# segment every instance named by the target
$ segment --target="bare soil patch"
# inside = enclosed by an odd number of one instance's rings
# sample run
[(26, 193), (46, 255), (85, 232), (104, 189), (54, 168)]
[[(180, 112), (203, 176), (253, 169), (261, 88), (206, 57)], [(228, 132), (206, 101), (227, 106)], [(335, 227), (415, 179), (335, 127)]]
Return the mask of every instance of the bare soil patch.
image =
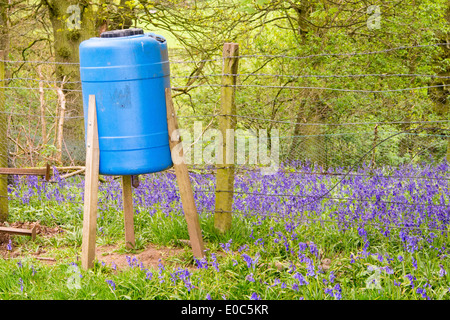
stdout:
[[(36, 237), (40, 236), (41, 237), (52, 237), (63, 232), (62, 228), (56, 227), (51, 228), (43, 225), (42, 226), (39, 221), (36, 222), (22, 222), (4, 223), (0, 222), (0, 227), (8, 227), (24, 229), (32, 229), (35, 225), (36, 229)], [(10, 251), (8, 247), (9, 242), (17, 235), (13, 235), (6, 233), (0, 232), (0, 256), (4, 258), (10, 257), (11, 258), (17, 257), (19, 254), (13, 245)]]
[(130, 253), (120, 253), (116, 252), (118, 246), (114, 245), (102, 246), (96, 248), (96, 258), (107, 265), (115, 264), (118, 270), (130, 267), (129, 261), (136, 259), (138, 264), (150, 269), (154, 269), (158, 268), (159, 263), (166, 264), (174, 257), (183, 253), (185, 249), (179, 248), (170, 248), (158, 246), (150, 244), (142, 251), (136, 254)]
[[(164, 264), (171, 263), (172, 258), (180, 255), (184, 252), (184, 248), (169, 248), (150, 244), (143, 250), (137, 253), (123, 253), (118, 251), (119, 245), (112, 245), (100, 246), (96, 248), (96, 258), (110, 267), (114, 263), (118, 271), (130, 267), (129, 261), (133, 260), (135, 263), (142, 264), (145, 268), (152, 269), (157, 269), (160, 262)], [(0, 222), (0, 226), (27, 229), (31, 229), (36, 225), (36, 237), (53, 237), (64, 232), (61, 228), (57, 227), (52, 228), (42, 225), (38, 222), (25, 222), (3, 223)], [(6, 233), (0, 232), (0, 258), (6, 259), (11, 258), (17, 258), (26, 255), (13, 243), (11, 250), (8, 247), (9, 241), (13, 239), (17, 235), (11, 235)], [(28, 256), (33, 257), (47, 264), (51, 264), (58, 263), (56, 259), (50, 257), (46, 257), (47, 249), (40, 247), (37, 252), (27, 254)], [(51, 248), (52, 252), (56, 249)]]

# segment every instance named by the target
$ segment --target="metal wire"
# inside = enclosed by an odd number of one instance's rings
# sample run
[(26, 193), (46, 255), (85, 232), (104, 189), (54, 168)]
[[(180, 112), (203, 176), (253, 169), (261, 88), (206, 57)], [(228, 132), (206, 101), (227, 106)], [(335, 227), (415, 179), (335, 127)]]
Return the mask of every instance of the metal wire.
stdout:
[[(285, 78), (293, 78), (297, 79), (304, 78), (350, 78), (373, 77), (420, 77), (438, 79), (450, 79), (450, 76), (446, 76), (425, 74), (350, 74), (344, 75), (340, 74), (326, 75), (292, 75), (253, 73), (241, 73), (239, 74), (212, 74), (193, 76), (192, 75), (186, 76), (170, 76), (171, 79), (202, 79), (210, 77), (221, 77), (225, 76), (242, 77), (262, 77)], [(32, 78), (27, 78), (16, 77), (10, 78), (0, 79), (0, 81), (29, 81), (47, 83), (77, 84), (81, 84), (81, 81), (73, 81), (51, 80), (38, 79)]]
[(437, 44), (422, 45), (402, 46), (389, 49), (374, 51), (364, 52), (342, 53), (331, 53), (315, 54), (304, 56), (275, 55), (259, 54), (245, 55), (235, 56), (231, 58), (270, 58), (272, 59), (277, 58), (292, 59), (296, 60), (313, 58), (318, 57), (334, 57), (345, 56), (370, 55), (384, 53), (400, 50), (419, 48), (431, 47), (448, 46), (450, 45), (449, 43), (435, 43)]
[(352, 74), (342, 75), (338, 74), (328, 75), (292, 75), (272, 74), (250, 73), (246, 73), (242, 74), (240, 73), (238, 74), (211, 74), (195, 76), (172, 76), (171, 79), (200, 79), (210, 77), (220, 77), (224, 76), (241, 77), (262, 77), (285, 78), (350, 78), (373, 77), (421, 77), (441, 79), (449, 79), (450, 76), (446, 76), (423, 74)]
[[(0, 87), (0, 89), (13, 89), (34, 90), (42, 90), (38, 87), (26, 87), (2, 86), (4, 87)], [(82, 90), (80, 89), (63, 89), (63, 91), (72, 92), (82, 92)], [(42, 89), (46, 90), (58, 90), (58, 88), (53, 88), (43, 87)]]
[(295, 86), (285, 86), (275, 85), (271, 86), (263, 85), (253, 85), (249, 84), (247, 85), (239, 84), (233, 85), (211, 84), (200, 84), (198, 85), (190, 85), (184, 86), (172, 87), (172, 90), (185, 90), (190, 88), (209, 87), (224, 87), (247, 88), (256, 88), (279, 89), (290, 89), (294, 90), (298, 89), (317, 90), (325, 90), (342, 92), (365, 93), (387, 93), (409, 91), (426, 89), (435, 88), (440, 88), (448, 86), (444, 84), (437, 85), (427, 86), (408, 88), (395, 89), (379, 90), (373, 90), (351, 89), (334, 88), (326, 87), (317, 87)]
[[(435, 47), (444, 46), (449, 46), (449, 43), (437, 43), (435, 44), (421, 45), (401, 46), (393, 48), (375, 51), (362, 52), (340, 53), (329, 53), (315, 54), (303, 56), (275, 55), (259, 54), (245, 55), (241, 55), (229, 57), (234, 59), (239, 58), (268, 58), (272, 59), (277, 58), (292, 59), (296, 60), (312, 58), (319, 57), (335, 57), (344, 56), (348, 57), (360, 55), (369, 55), (392, 52), (393, 51), (417, 48)], [(0, 60), (0, 62), (9, 63), (19, 63), (42, 64), (67, 65), (79, 65), (79, 62), (67, 62), (45, 61), (41, 61), (13, 60), (15, 61), (7, 60)], [(179, 64), (197, 64), (201, 63), (210, 62), (222, 61), (227, 58), (220, 57), (222, 58), (206, 59), (194, 61), (180, 61), (182, 60), (169, 61), (170, 63)]]

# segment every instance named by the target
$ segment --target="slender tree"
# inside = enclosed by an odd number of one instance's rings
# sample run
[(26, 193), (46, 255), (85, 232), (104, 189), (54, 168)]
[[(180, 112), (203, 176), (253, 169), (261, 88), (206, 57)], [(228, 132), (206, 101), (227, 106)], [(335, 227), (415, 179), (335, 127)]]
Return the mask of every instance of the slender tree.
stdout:
[[(53, 32), (53, 41), (55, 60), (58, 64), (56, 66), (56, 74), (59, 81), (64, 80), (69, 83), (64, 84), (64, 92), (66, 103), (66, 115), (71, 117), (82, 116), (83, 112), (82, 97), (80, 92), (73, 90), (78, 90), (82, 87), (77, 83), (80, 79), (79, 70), (79, 46), (82, 41), (98, 35), (96, 22), (93, 5), (90, 1), (80, 0), (43, 0), (48, 10)], [(84, 145), (84, 125), (82, 120), (78, 119), (66, 122), (64, 129), (64, 139), (65, 145), (71, 153), (76, 152), (82, 150)]]

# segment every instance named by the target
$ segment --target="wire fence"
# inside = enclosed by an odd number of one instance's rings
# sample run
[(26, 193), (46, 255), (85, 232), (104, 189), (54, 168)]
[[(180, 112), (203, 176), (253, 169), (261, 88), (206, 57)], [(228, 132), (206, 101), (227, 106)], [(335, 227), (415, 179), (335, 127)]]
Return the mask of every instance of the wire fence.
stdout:
[[(242, 73), (222, 73), (224, 58), (204, 59), (193, 61), (171, 60), (171, 81), (186, 157), (192, 179), (197, 206), (201, 214), (216, 213), (215, 202), (217, 193), (232, 193), (233, 208), (229, 212), (238, 217), (258, 216), (262, 219), (289, 219), (305, 223), (319, 223), (345, 228), (371, 226), (384, 233), (393, 228), (414, 232), (447, 231), (450, 220), (450, 202), (448, 166), (449, 121), (446, 114), (424, 113), (432, 104), (427, 96), (432, 90), (446, 88), (449, 76), (423, 73), (336, 73), (310, 74), (280, 73), (269, 63), (293, 63), (310, 59), (332, 58), (341, 59), (391, 53), (405, 50), (447, 46), (443, 44), (404, 46), (371, 52), (329, 53), (300, 56), (253, 54), (233, 57), (244, 60)], [(48, 61), (2, 61), (10, 72), (0, 82), (4, 97), (4, 106), (0, 113), (7, 125), (0, 129), (0, 135), (7, 139), (5, 156), (10, 167), (40, 167), (46, 163), (74, 168), (85, 164), (84, 133), (84, 116), (80, 111), (82, 82), (76, 80), (52, 79), (53, 66), (79, 64)], [(11, 177), (9, 199), (24, 204), (32, 202), (60, 205), (70, 203), (82, 212), (84, 181), (79, 177), (61, 178), (61, 172), (49, 183), (35, 177)], [(181, 212), (181, 204), (173, 172), (169, 171), (141, 177), (141, 183), (134, 193), (134, 203), (138, 210)], [(216, 176), (218, 170), (230, 167), (215, 163), (218, 152), (213, 138), (222, 117), (231, 117), (242, 135), (241, 144), (235, 140), (234, 153), (245, 150), (240, 162), (233, 166), (235, 178), (232, 186), (226, 190), (217, 189)], [(237, 77), (237, 85), (226, 85), (236, 90), (236, 114), (223, 114), (220, 110), (220, 89), (225, 86), (219, 81), (225, 76)], [(121, 207), (120, 183), (109, 176), (100, 187), (100, 205)], [(275, 150), (278, 156), (273, 174), (263, 174), (261, 169), (269, 165), (260, 163), (262, 151), (268, 160)], [(380, 121), (372, 116), (383, 110), (393, 118)], [(394, 82), (377, 82), (376, 86), (371, 79), (381, 79)], [(21, 64), (20, 72), (13, 72), (16, 64)], [(163, 195), (157, 190), (172, 190)], [(330, 82), (345, 79), (351, 82)], [(344, 114), (336, 115), (337, 108)]]

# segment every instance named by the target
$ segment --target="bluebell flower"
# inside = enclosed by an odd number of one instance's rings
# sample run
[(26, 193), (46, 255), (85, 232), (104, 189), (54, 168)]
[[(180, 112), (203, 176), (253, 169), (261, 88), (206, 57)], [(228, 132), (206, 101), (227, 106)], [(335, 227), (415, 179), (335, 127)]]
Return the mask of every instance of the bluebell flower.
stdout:
[(254, 261), (250, 256), (246, 254), (243, 254), (241, 255), (244, 260), (246, 263), (248, 268), (250, 268), (254, 265)]
[(117, 289), (116, 288), (116, 286), (114, 282), (115, 281), (110, 280), (106, 280), (106, 282), (110, 285), (113, 290)]
[(7, 245), (7, 250), (10, 251), (12, 250), (12, 243), (10, 238), (9, 241)]
[(252, 282), (255, 282), (255, 279), (253, 277), (253, 273), (251, 273), (245, 277), (245, 280)]
[(419, 293), (422, 297), (423, 298), (428, 300), (432, 300), (431, 299), (428, 295), (427, 297), (426, 290), (425, 288), (417, 288), (416, 291), (416, 293)]
[(226, 243), (225, 244), (221, 243), (219, 244), (223, 250), (227, 253), (231, 252), (230, 251), (231, 243), (232, 243), (232, 239), (231, 239)]
[(317, 247), (314, 242), (311, 241), (309, 244), (310, 253), (315, 255), (317, 257), (319, 252)]
[(331, 270), (329, 279), (330, 283), (333, 283), (335, 279), (335, 276), (333, 270), (332, 272)]
[(408, 274), (404, 276), (410, 281), (410, 283), (411, 287), (414, 288), (414, 280), (416, 280), (416, 277), (412, 276), (414, 275)]
[(339, 284), (337, 284), (332, 288), (325, 288), (324, 290), (325, 294), (327, 294), (333, 297), (337, 300), (341, 300), (342, 296), (342, 290)]
[(293, 277), (298, 281), (300, 285), (308, 285), (309, 283), (303, 276), (303, 275), (297, 272)]
[(413, 267), (417, 270), (418, 266), (417, 267), (417, 262), (412, 256), (412, 263)]
[(383, 258), (384, 259), (382, 255), (379, 253), (378, 252), (377, 258), (379, 262), (383, 262)]
[(244, 245), (238, 248), (238, 252), (241, 253), (243, 251), (247, 251), (249, 248), (247, 244)]
[(308, 269), (307, 276), (309, 276), (314, 277), (315, 275), (315, 270), (312, 260), (310, 260), (307, 264), (307, 271)]
[(206, 259), (207, 258), (201, 258), (203, 259), (199, 260), (198, 259), (194, 257), (194, 260), (196, 264), (198, 269), (208, 269), (208, 263)]
[(264, 242), (263, 238), (259, 238), (253, 243), (256, 245), (260, 245), (264, 246)]
[(208, 293), (206, 296), (207, 301), (208, 300), (212, 300), (211, 295)]
[(273, 283), (272, 287), (273, 287), (281, 283), (281, 281), (277, 278), (276, 278)]
[(444, 277), (447, 273), (443, 266), (444, 265), (440, 265), (440, 269), (439, 274), (440, 277)]
[(258, 293), (254, 292), (253, 292), (250, 298), (252, 300), (260, 300), (260, 296), (256, 294)]
[(302, 252), (306, 250), (308, 246), (307, 245), (306, 243), (300, 242), (299, 245), (299, 251)]
[(392, 274), (394, 273), (393, 269), (388, 266), (384, 266), (386, 267), (384, 267), (379, 268), (383, 270), (388, 274)]
[(217, 261), (217, 258), (215, 253), (212, 253), (211, 255), (212, 259), (212, 263), (211, 264), (218, 273), (219, 271), (219, 265)]

